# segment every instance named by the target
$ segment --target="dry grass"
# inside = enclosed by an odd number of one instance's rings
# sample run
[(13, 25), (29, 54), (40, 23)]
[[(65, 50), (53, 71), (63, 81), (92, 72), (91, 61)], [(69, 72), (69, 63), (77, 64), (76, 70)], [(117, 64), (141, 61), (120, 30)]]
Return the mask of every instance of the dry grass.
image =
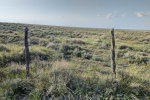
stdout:
[[(61, 27), (47, 26), (35, 25), (13, 24), (0, 23), (2, 28), (0, 31), (0, 45), (5, 49), (9, 49), (9, 52), (5, 52), (5, 50), (0, 51), (0, 99), (4, 97), (4, 99), (11, 97), (14, 97), (20, 93), (26, 92), (25, 88), (29, 87), (30, 92), (25, 96), (30, 100), (45, 100), (50, 98), (56, 100), (134, 100), (138, 99), (143, 100), (149, 100), (150, 96), (150, 88), (149, 84), (150, 74), (150, 66), (150, 50), (149, 35), (150, 31), (120, 30), (115, 30), (116, 48), (117, 55), (122, 55), (117, 57), (116, 61), (117, 67), (117, 77), (118, 89), (114, 91), (112, 83), (111, 69), (110, 64), (110, 45), (111, 35), (109, 29), (97, 29), (83, 28)], [(26, 25), (30, 29), (29, 33), (29, 39), (38, 39), (38, 44), (30, 45), (30, 55), (31, 59), (30, 68), (30, 77), (27, 81), (25, 78), (24, 53), (24, 42), (23, 40), (24, 28)], [(63, 43), (65, 43), (67, 48), (72, 48), (63, 54), (60, 50)], [(47, 44), (42, 46), (39, 42), (44, 40)], [(70, 57), (69, 59), (61, 60), (64, 56)], [(123, 46), (127, 46), (127, 48), (120, 49), (119, 47)], [(90, 59), (86, 59), (85, 55), (86, 56), (90, 56)], [(76, 53), (80, 53), (80, 56), (76, 56)], [(34, 86), (30, 91), (30, 85)], [(15, 27), (18, 30), (13, 31)], [(9, 92), (11, 89), (11, 93)], [(20, 89), (19, 84), (21, 87)]]

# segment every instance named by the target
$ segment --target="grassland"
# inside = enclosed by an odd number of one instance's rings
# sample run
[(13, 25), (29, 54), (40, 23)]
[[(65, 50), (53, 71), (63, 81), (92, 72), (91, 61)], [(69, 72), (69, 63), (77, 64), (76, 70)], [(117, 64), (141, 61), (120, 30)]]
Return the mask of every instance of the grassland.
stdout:
[[(111, 38), (110, 29), (102, 29), (63, 27), (56, 26), (36, 25), (22, 24), (4, 23), (0, 23), (0, 100), (20, 100), (24, 99), (35, 100), (149, 100), (150, 98), (150, 31), (144, 30), (115, 30), (116, 50), (117, 78), (115, 82), (112, 79), (112, 71), (110, 65), (111, 63), (110, 58)], [(30, 77), (26, 79), (25, 69), (24, 44), (24, 31), (25, 27), (29, 27), (29, 38), (30, 60)], [(116, 87), (113, 86), (117, 83)]]

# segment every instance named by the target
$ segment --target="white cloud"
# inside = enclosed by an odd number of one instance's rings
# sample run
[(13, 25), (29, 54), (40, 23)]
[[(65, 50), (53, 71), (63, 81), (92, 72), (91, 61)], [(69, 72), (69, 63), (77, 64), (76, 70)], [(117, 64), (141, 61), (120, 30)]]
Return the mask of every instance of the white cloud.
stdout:
[(115, 16), (113, 15), (115, 14), (110, 13), (106, 15), (106, 18), (109, 19)]
[(122, 17), (125, 17), (126, 15), (126, 13), (121, 14)]
[(97, 14), (97, 17), (105, 17), (105, 15), (99, 14)]
[(99, 17), (106, 17), (104, 18), (110, 19), (116, 17), (126, 17), (127, 15), (127, 13), (126, 12), (122, 13), (115, 12), (113, 13), (101, 14), (96, 15)]
[(139, 17), (143, 17), (144, 15), (144, 13), (142, 12), (138, 12), (135, 14)]
[(116, 13), (109, 13), (107, 14), (99, 14), (96, 16), (100, 17), (104, 17), (108, 19), (112, 18), (116, 16)]
[(150, 15), (150, 12), (138, 12), (136, 13), (137, 17), (141, 17)]

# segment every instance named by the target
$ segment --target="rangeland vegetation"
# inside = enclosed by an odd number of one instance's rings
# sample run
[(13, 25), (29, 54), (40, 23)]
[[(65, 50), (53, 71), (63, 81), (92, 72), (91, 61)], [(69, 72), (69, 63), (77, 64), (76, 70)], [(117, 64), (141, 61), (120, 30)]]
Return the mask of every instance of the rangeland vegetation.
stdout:
[[(116, 52), (116, 81), (114, 82), (112, 78), (111, 57), (111, 29), (96, 29), (84, 28), (62, 27), (57, 26), (35, 25), (22, 24), (4, 23), (0, 23), (0, 100), (20, 100), (24, 99), (33, 100), (149, 100), (150, 98), (150, 31), (130, 30), (115, 30)], [(25, 54), (24, 45), (24, 30), (26, 26), (29, 30), (28, 33), (30, 56), (30, 73), (29, 78), (26, 78)], [(114, 89), (114, 84), (117, 86)]]

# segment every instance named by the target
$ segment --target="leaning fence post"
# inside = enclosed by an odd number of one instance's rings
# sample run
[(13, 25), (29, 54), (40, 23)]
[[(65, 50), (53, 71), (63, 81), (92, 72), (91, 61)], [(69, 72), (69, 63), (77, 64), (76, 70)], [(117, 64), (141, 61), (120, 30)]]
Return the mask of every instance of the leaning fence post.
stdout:
[(28, 40), (28, 28), (26, 26), (25, 31), (25, 54), (26, 68), (26, 78), (30, 77), (29, 76), (29, 53)]
[(116, 78), (116, 68), (115, 55), (115, 42), (114, 33), (114, 29), (111, 30), (112, 39), (111, 52), (111, 62), (112, 72), (114, 73), (112, 73), (115, 78)]

